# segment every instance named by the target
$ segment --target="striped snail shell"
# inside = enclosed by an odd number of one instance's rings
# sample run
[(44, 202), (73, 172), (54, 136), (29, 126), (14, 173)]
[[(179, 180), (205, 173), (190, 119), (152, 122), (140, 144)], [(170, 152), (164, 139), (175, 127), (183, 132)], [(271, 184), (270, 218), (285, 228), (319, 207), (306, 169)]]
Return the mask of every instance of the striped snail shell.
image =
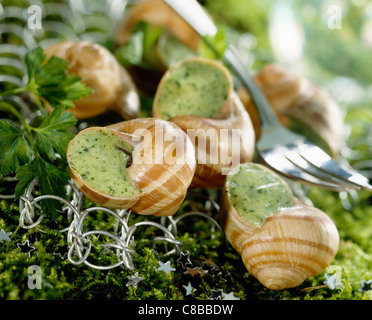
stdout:
[(321, 272), (332, 262), (338, 250), (339, 240), (338, 232), (333, 222), (323, 211), (302, 202), (294, 198), (287, 184), (275, 173), (263, 166), (251, 163), (243, 164), (236, 168), (236, 176), (232, 175), (227, 178), (224, 192), (222, 196), (220, 213), (221, 223), (227, 238), (233, 247), (241, 256), (244, 264), (249, 272), (253, 276), (264, 286), (270, 289), (279, 290), (291, 288), (299, 286), (304, 280)]
[(78, 75), (83, 82), (93, 90), (91, 94), (79, 100), (74, 102), (75, 106), (72, 110), (74, 116), (78, 119), (83, 119), (93, 117), (103, 113), (109, 110), (113, 110), (119, 113), (123, 119), (132, 119), (138, 116), (140, 106), (140, 102), (136, 87), (131, 77), (128, 73), (108, 50), (99, 44), (88, 41), (66, 41), (53, 44), (44, 49), (47, 57), (56, 56), (68, 61), (67, 73)]
[(195, 171), (195, 153), (193, 145), (185, 133), (174, 124), (163, 120), (151, 118), (139, 118), (121, 122), (107, 127), (94, 127), (83, 130), (70, 142), (67, 153), (67, 158), (72, 178), (79, 189), (91, 200), (111, 208), (129, 209), (134, 212), (144, 215), (167, 216), (173, 215), (178, 209), (185, 197)]
[[(338, 153), (342, 144), (343, 138), (343, 116), (339, 106), (326, 90), (315, 84), (291, 70), (275, 64), (267, 64), (253, 76), (255, 81), (267, 98), (282, 124), (296, 131), (298, 130), (309, 138), (314, 139), (314, 142), (320, 146), (331, 155), (335, 157)], [(257, 113), (248, 93), (245, 89), (241, 89), (237, 92), (251, 117), (255, 130), (257, 139), (259, 136), (259, 118)], [(306, 127), (308, 130), (304, 131)]]
[(165, 30), (181, 40), (181, 41), (194, 50), (197, 50), (201, 39), (195, 30), (194, 30), (176, 13), (162, 0), (143, 0), (137, 2), (126, 10), (125, 14), (121, 21), (120, 21), (115, 33), (115, 41), (119, 47), (120, 46), (124, 45), (129, 39), (134, 27), (141, 21), (143, 21), (149, 24), (153, 27), (164, 27)]
[(227, 174), (232, 167), (241, 162), (248, 162), (253, 158), (255, 137), (251, 120), (242, 103), (233, 89), (233, 85), (231, 76), (227, 69), (219, 62), (201, 57), (194, 57), (181, 60), (170, 68), (163, 76), (156, 91), (153, 108), (153, 116), (171, 121), (186, 132), (195, 146), (197, 165), (195, 174), (191, 186), (202, 188), (218, 187), (223, 185)]

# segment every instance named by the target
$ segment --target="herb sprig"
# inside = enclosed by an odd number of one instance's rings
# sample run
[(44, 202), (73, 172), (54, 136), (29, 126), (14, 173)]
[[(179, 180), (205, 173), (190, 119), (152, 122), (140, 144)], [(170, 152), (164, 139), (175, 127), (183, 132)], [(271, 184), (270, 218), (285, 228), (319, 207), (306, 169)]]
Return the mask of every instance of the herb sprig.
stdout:
[[(41, 195), (55, 195), (64, 197), (66, 192), (65, 187), (68, 182), (69, 175), (66, 169), (66, 152), (68, 144), (74, 135), (67, 131), (78, 122), (73, 116), (72, 112), (67, 110), (74, 107), (74, 102), (91, 93), (92, 89), (86, 86), (78, 76), (67, 73), (68, 61), (54, 56), (47, 60), (45, 52), (40, 46), (25, 54), (25, 63), (27, 70), (28, 80), (26, 86), (17, 88), (4, 92), (0, 92), (0, 110), (13, 114), (19, 122), (18, 126), (5, 119), (0, 120), (0, 175), (5, 176), (15, 173), (18, 180), (15, 190), (16, 200), (22, 195), (32, 181), (37, 178)], [(1, 98), (7, 95), (17, 95), (24, 93), (32, 94), (36, 105), (41, 114), (41, 122), (35, 126), (29, 124), (20, 112), (13, 106)], [(57, 219), (57, 210), (61, 205), (55, 201), (46, 199), (41, 202), (42, 210), (50, 215), (53, 219)], [(46, 102), (54, 109), (49, 115), (45, 108)]]
[[(125, 67), (137, 66), (146, 69), (154, 70), (154, 63), (157, 64), (157, 59), (153, 60), (157, 53), (156, 45), (164, 32), (164, 27), (152, 27), (148, 22), (140, 21), (133, 29), (127, 43), (116, 49), (115, 56), (120, 63)], [(205, 41), (207, 42), (201, 41), (197, 54), (198, 55), (207, 58), (221, 60), (230, 40), (228, 33), (228, 29), (224, 26), (218, 26), (216, 34), (213, 36), (206, 36)], [(186, 45), (179, 41), (178, 45), (186, 47)]]

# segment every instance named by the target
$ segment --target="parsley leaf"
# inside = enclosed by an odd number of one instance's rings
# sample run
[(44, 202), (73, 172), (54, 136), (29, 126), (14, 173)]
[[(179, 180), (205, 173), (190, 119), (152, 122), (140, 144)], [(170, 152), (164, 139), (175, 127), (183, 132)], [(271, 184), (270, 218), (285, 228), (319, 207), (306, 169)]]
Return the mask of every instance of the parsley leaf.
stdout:
[(72, 109), (75, 106), (73, 102), (91, 93), (92, 89), (88, 88), (84, 83), (80, 82), (80, 77), (73, 75), (68, 75), (57, 85), (53, 86), (49, 86), (39, 87), (38, 90), (39, 94), (45, 99), (54, 107), (58, 105), (62, 105)]
[(35, 49), (27, 52), (25, 56), (25, 63), (27, 67), (27, 73), (29, 82), (30, 80), (36, 78), (36, 75), (40, 69), (44, 61), (46, 56), (42, 49), (41, 48), (37, 48)]
[(19, 181), (16, 186), (15, 191), (15, 198), (17, 199), (22, 195), (29, 185), (38, 175), (37, 165), (37, 161), (35, 159), (25, 165), (18, 167), (16, 175), (16, 178), (20, 180)]
[(63, 105), (69, 108), (73, 108), (74, 106), (73, 102), (91, 93), (93, 90), (81, 82), (81, 78), (72, 74), (67, 74), (68, 61), (55, 56), (53, 56), (45, 62), (46, 58), (46, 54), (41, 47), (38, 47), (33, 50), (26, 53), (25, 60), (26, 66), (28, 71), (29, 85), (28, 89), (38, 97), (42, 97), (54, 107), (58, 105)]
[[(17, 169), (16, 177), (19, 181), (16, 186), (15, 192), (16, 198), (19, 198), (23, 193), (31, 182), (37, 177), (40, 191), (42, 195), (54, 195), (64, 197), (66, 192), (65, 187), (68, 182), (69, 176), (66, 170), (61, 169), (46, 161), (38, 155), (27, 165), (22, 166)], [(41, 201), (41, 207), (44, 212), (48, 212), (53, 219), (57, 219), (57, 210), (61, 209), (61, 204), (55, 200), (51, 199), (45, 199)]]
[(36, 130), (37, 134), (36, 143), (36, 147), (42, 156), (46, 156), (50, 161), (54, 161), (56, 158), (56, 153), (60, 154), (63, 159), (67, 158), (66, 157), (66, 152), (69, 141), (73, 138), (74, 135), (61, 131), (69, 128), (75, 125), (77, 121), (72, 115), (72, 112), (65, 112), (66, 108), (60, 105), (59, 104), (52, 112), (41, 124)]
[(4, 120), (0, 120), (0, 174), (5, 176), (6, 175), (14, 172), (19, 166), (28, 162), (32, 154), (32, 150), (24, 136), (23, 132), (19, 130), (8, 122)]
[(123, 66), (128, 67), (132, 65), (141, 65), (143, 56), (143, 41), (144, 37), (142, 32), (138, 32), (132, 34), (127, 44), (121, 47), (117, 50), (115, 54), (117, 59), (121, 62)]
[(200, 55), (205, 58), (213, 59), (217, 60), (222, 59), (224, 53), (228, 46), (228, 37), (227, 28), (220, 26), (219, 26), (215, 35), (213, 36), (208, 35), (205, 37), (205, 41), (202, 41), (200, 47)]
[[(67, 74), (68, 61), (53, 56), (46, 61), (46, 53), (39, 47), (26, 53), (25, 64), (27, 68), (28, 82), (25, 87), (13, 89), (6, 92), (0, 92), (0, 109), (13, 114), (20, 121), (19, 129), (7, 121), (0, 119), (0, 175), (5, 175), (16, 172), (16, 178), (19, 179), (15, 189), (15, 198), (18, 199), (25, 191), (34, 179), (38, 179), (39, 190), (41, 195), (53, 195), (62, 197), (66, 196), (66, 186), (70, 177), (67, 170), (66, 152), (69, 141), (74, 137), (68, 130), (75, 125), (77, 121), (68, 109), (73, 108), (75, 101), (91, 93), (91, 89), (81, 82), (79, 76)], [(15, 95), (25, 92), (33, 94), (41, 113), (41, 124), (36, 127), (26, 121), (21, 113), (12, 105), (1, 100), (1, 96), (10, 94)], [(57, 211), (61, 208), (62, 202), (48, 198), (41, 201), (41, 208), (53, 218), (57, 218)], [(48, 102), (54, 109), (51, 113), (47, 114), (43, 105), (43, 100)], [(62, 161), (58, 160), (57, 166), (57, 154), (61, 155)]]
[(116, 50), (115, 56), (121, 64), (125, 67), (133, 66), (137, 66), (145, 68), (151, 68), (151, 62), (147, 58), (154, 55), (154, 52), (152, 52), (153, 47), (159, 39), (163, 31), (163, 27), (153, 27), (146, 22), (140, 21), (134, 28), (131, 33), (130, 37), (127, 43)]

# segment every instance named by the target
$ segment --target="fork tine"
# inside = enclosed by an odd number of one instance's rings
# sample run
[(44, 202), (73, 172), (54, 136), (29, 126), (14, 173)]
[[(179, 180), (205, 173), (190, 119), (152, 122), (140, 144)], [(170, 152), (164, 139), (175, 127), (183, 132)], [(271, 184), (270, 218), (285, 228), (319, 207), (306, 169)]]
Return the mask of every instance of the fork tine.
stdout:
[(310, 143), (306, 143), (308, 144), (301, 146), (300, 155), (307, 161), (315, 167), (322, 171), (327, 173), (338, 179), (346, 181), (355, 185), (363, 188), (369, 191), (372, 191), (372, 185), (370, 185), (368, 179), (350, 167), (339, 163), (334, 160), (325, 152), (320, 148)]
[(344, 185), (339, 184), (330, 182), (323, 179), (318, 179), (317, 177), (307, 173), (307, 172), (300, 168), (296, 166), (284, 156), (281, 152), (276, 152), (275, 148), (266, 151), (262, 151), (258, 153), (262, 162), (264, 163), (272, 169), (277, 172), (292, 179), (294, 179), (306, 184), (337, 192), (346, 191), (350, 189)]
[(361, 186), (358, 186), (353, 183), (346, 181), (343, 179), (336, 178), (335, 176), (331, 175), (315, 166), (303, 158), (296, 150), (291, 150), (290, 147), (286, 153), (285, 152), (285, 157), (295, 165), (305, 171), (311, 175), (316, 176), (321, 179), (329, 181), (331, 183), (341, 185), (348, 189), (354, 189), (359, 190)]

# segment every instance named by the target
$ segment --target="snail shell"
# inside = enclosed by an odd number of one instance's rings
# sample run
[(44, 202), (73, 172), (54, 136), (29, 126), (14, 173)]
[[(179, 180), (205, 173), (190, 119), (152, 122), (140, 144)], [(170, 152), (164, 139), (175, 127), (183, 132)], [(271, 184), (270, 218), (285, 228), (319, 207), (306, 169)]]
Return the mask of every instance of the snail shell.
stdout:
[(138, 2), (126, 10), (126, 12), (123, 18), (120, 22), (116, 30), (115, 37), (115, 41), (118, 46), (122, 46), (129, 40), (131, 32), (138, 22), (143, 21), (149, 23), (151, 26), (156, 27), (160, 26), (164, 27), (166, 31), (170, 33), (180, 40), (193, 50), (197, 50), (201, 39), (194, 29), (193, 29), (172, 9), (162, 0), (145, 0)]
[[(123, 17), (118, 24), (114, 36), (116, 45), (119, 47), (125, 46), (129, 41), (134, 28), (138, 25), (139, 22), (144, 22), (154, 29), (159, 27), (163, 28), (159, 37), (144, 54), (143, 59), (150, 68), (143, 68), (136, 65), (127, 67), (138, 89), (145, 95), (153, 96), (161, 77), (171, 64), (174, 59), (178, 60), (191, 54), (196, 55), (202, 38), (172, 9), (163, 0), (146, 0), (139, 1), (128, 7)], [(182, 48), (181, 58), (177, 49)], [(172, 49), (166, 48), (170, 42)], [(172, 44), (176, 43), (176, 50)], [(172, 59), (167, 55), (171, 53)]]
[[(178, 209), (185, 197), (195, 171), (195, 153), (194, 148), (186, 134), (174, 124), (163, 120), (151, 118), (140, 118), (122, 122), (106, 127), (94, 127), (83, 130), (70, 142), (67, 153), (67, 157), (69, 164), (72, 178), (79, 189), (90, 199), (100, 204), (113, 208), (128, 209), (139, 214), (145, 215), (166, 216), (173, 215)], [(102, 192), (98, 186), (84, 179), (81, 173), (74, 168), (72, 151), (77, 156), (78, 151), (73, 151), (73, 144), (82, 139), (85, 133), (93, 130), (98, 131), (109, 132), (115, 135), (119, 140), (124, 141), (133, 147), (131, 162), (127, 170), (129, 178), (137, 191), (128, 195), (112, 195)], [(109, 171), (116, 168), (108, 168)]]
[(98, 44), (87, 41), (66, 41), (53, 44), (46, 48), (45, 51), (48, 57), (55, 56), (59, 57), (68, 61), (68, 65), (67, 72), (79, 76), (83, 82), (93, 90), (91, 94), (75, 102), (75, 108), (71, 110), (77, 119), (83, 119), (99, 115), (111, 109), (119, 113), (123, 119), (132, 119), (138, 116), (140, 106), (140, 102), (136, 87), (130, 76), (124, 68), (120, 65), (112, 54), (105, 48)]
[[(280, 208), (266, 217), (261, 224), (248, 222), (236, 209), (233, 205), (232, 195), (229, 189), (229, 177), (225, 185), (225, 191), (222, 196), (220, 216), (222, 225), (226, 235), (232, 246), (241, 256), (243, 262), (247, 269), (261, 284), (270, 289), (280, 290), (299, 286), (304, 280), (321, 272), (332, 262), (337, 252), (339, 241), (338, 232), (333, 222), (323, 211), (303, 203), (294, 198), (291, 206)], [(250, 168), (262, 171), (262, 175), (272, 175), (274, 183), (282, 183), (284, 188), (288, 188), (284, 181), (273, 172), (266, 168), (257, 164), (249, 164)], [(275, 194), (267, 194), (266, 197), (271, 197), (271, 201), (280, 201)], [(261, 200), (247, 199), (246, 205), (248, 210), (252, 202)], [(247, 180), (247, 184), (259, 189), (255, 182)]]
[[(225, 98), (219, 102), (220, 108), (214, 117), (203, 116), (190, 113), (188, 106), (192, 107), (189, 94), (196, 96), (200, 95), (200, 100), (206, 96), (206, 92), (197, 88), (190, 93), (182, 87), (180, 94), (175, 95), (169, 103), (182, 105), (183, 109), (177, 114), (171, 114), (169, 120), (174, 123), (188, 134), (195, 147), (197, 166), (191, 186), (203, 188), (222, 186), (228, 172), (232, 167), (241, 162), (247, 162), (251, 160), (254, 152), (254, 145), (255, 139), (253, 127), (249, 116), (234, 90), (231, 76), (227, 69), (218, 62), (213, 60), (197, 57), (180, 60), (166, 72), (162, 78), (156, 91), (153, 108), (153, 116), (159, 118), (165, 117), (161, 110), (162, 91), (167, 92), (168, 82), (179, 81), (173, 78), (173, 71), (183, 67), (187, 69), (187, 64), (196, 64), (200, 70), (203, 65), (207, 65), (223, 74), (224, 80), (228, 85)], [(199, 86), (207, 89), (215, 88), (213, 82), (215, 78), (203, 74), (202, 80), (206, 82)], [(211, 106), (209, 101), (204, 101), (202, 108), (208, 110), (215, 106)], [(193, 71), (188, 71), (187, 79), (193, 78)], [(218, 95), (218, 92), (213, 92), (212, 95)], [(183, 86), (181, 79), (178, 83)]]
[[(316, 85), (305, 78), (288, 69), (275, 64), (267, 64), (254, 77), (255, 81), (267, 98), (282, 124), (289, 127), (293, 124), (293, 119), (298, 121), (303, 125), (311, 129), (313, 138), (318, 137), (317, 142), (333, 156), (337, 155), (342, 144), (343, 136), (343, 117), (339, 106), (326, 90)], [(249, 95), (245, 89), (241, 89), (237, 92), (251, 117), (255, 130), (257, 139), (259, 136), (259, 130), (260, 122), (259, 117), (251, 100)]]

